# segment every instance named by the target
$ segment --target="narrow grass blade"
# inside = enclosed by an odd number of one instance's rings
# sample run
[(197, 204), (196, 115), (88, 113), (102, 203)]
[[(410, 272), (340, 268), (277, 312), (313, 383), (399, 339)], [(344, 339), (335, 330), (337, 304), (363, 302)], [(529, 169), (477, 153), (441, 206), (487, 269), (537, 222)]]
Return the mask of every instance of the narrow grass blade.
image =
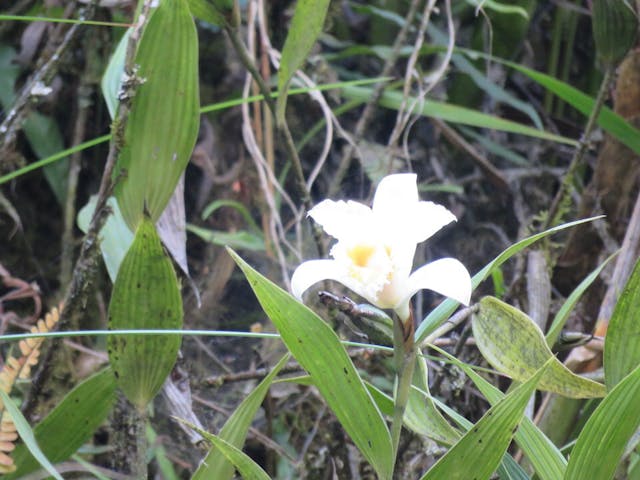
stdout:
[(303, 368), (309, 373), (319, 391), (346, 431), (365, 457), (371, 464), (381, 479), (391, 479), (394, 461), (389, 431), (381, 414), (351, 360), (334, 331), (319, 317), (312, 311), (276, 285), (261, 275), (240, 258), (235, 252), (228, 250), (245, 275), (264, 310), (276, 326), (284, 343)]
[[(224, 448), (228, 446), (241, 449), (244, 444), (248, 430), (270, 386), (280, 370), (288, 361), (290, 355), (285, 355), (271, 371), (238, 407), (224, 425), (216, 439), (212, 440), (213, 446), (193, 476), (191, 480), (204, 480), (211, 479), (224, 480), (232, 478), (234, 461), (227, 456), (228, 450)], [(212, 435), (197, 429), (206, 439), (211, 439)], [(224, 446), (220, 449), (217, 440), (224, 442)]]
[(11, 417), (22, 440), (33, 456), (45, 470), (46, 470), (57, 480), (63, 480), (62, 476), (56, 470), (49, 460), (41, 450), (37, 442), (32, 429), (18, 408), (13, 402), (9, 396), (4, 390), (0, 389), (0, 398), (6, 410)]
[[(568, 145), (577, 146), (577, 142), (572, 139), (551, 133), (498, 117), (487, 114), (471, 109), (451, 104), (424, 99), (418, 102), (416, 113), (454, 123), (504, 131), (533, 137)], [(385, 91), (379, 101), (380, 106), (396, 110), (402, 107), (403, 101), (402, 93), (395, 91)], [(372, 89), (363, 87), (346, 87), (343, 91), (345, 97), (354, 100), (365, 100), (371, 97)], [(416, 98), (410, 97), (408, 100), (409, 104), (416, 102)]]
[(619, 253), (617, 252), (610, 256), (600, 265), (587, 276), (572, 292), (557, 313), (546, 335), (546, 341), (548, 345), (553, 346), (556, 342), (571, 312), (584, 293), (600, 274), (604, 267)]

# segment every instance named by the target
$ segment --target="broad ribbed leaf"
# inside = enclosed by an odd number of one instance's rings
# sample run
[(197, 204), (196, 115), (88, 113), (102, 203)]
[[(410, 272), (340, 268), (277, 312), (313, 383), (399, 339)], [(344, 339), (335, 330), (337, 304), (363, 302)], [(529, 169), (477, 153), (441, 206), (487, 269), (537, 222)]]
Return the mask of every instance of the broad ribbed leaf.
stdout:
[(199, 125), (198, 46), (197, 35), (191, 14), (185, 0), (163, 0), (153, 13), (143, 33), (136, 57), (136, 63), (139, 67), (137, 74), (144, 82), (136, 89), (126, 127), (124, 143), (114, 174), (118, 176), (123, 169), (127, 175), (118, 182), (115, 192), (123, 215), (132, 232), (143, 219), (143, 214), (148, 214), (154, 222), (158, 220), (175, 189), (177, 183), (188, 162), (196, 140)]
[[(115, 281), (109, 307), (109, 330), (136, 329), (178, 329), (182, 328), (183, 312), (181, 293), (172, 263), (164, 251), (151, 219), (145, 218), (137, 229), (133, 243), (122, 262)], [(181, 341), (178, 335), (112, 335), (108, 337), (108, 354), (118, 385), (129, 400), (141, 410), (145, 408), (161, 387), (175, 362)]]
[(191, 480), (203, 480), (214, 479), (223, 480), (232, 478), (234, 470), (233, 465), (237, 465), (228, 456), (229, 451), (218, 448), (220, 446), (212, 437), (225, 442), (224, 446), (229, 445), (240, 450), (244, 444), (248, 430), (271, 384), (278, 373), (288, 360), (290, 355), (285, 355), (255, 389), (244, 399), (224, 425), (217, 437), (202, 433), (206, 438), (213, 442), (213, 446), (193, 476)]
[(485, 414), (422, 478), (422, 480), (466, 480), (471, 479), (480, 480), (489, 479), (500, 463), (522, 418), (526, 406), (546, 368), (543, 367), (528, 380), (502, 399)]
[(640, 395), (640, 367), (638, 367), (615, 386), (602, 401), (588, 420), (579, 436), (569, 459), (565, 480), (577, 480), (592, 479), (605, 480), (613, 478), (619, 461), (623, 454), (625, 447), (640, 425), (640, 403), (638, 399)]
[(278, 90), (279, 94), (276, 111), (278, 123), (283, 125), (289, 85), (296, 71), (304, 62), (322, 30), (330, 0), (298, 0), (287, 37), (283, 48), (280, 68), (278, 74)]
[(640, 323), (638, 319), (640, 312), (640, 261), (638, 261), (618, 300), (608, 326), (604, 348), (604, 360), (605, 382), (609, 391), (613, 387), (640, 364)]
[[(562, 478), (566, 468), (567, 462), (558, 449), (528, 417), (523, 417), (522, 422), (514, 437), (515, 441), (523, 451), (534, 468), (537, 475), (543, 480), (557, 480)], [(492, 406), (504, 398), (505, 394), (488, 382), (467, 365), (451, 358), (469, 377), (475, 384)]]
[(555, 357), (546, 342), (542, 331), (528, 316), (519, 310), (493, 297), (484, 297), (480, 302), (480, 310), (472, 319), (473, 332), (479, 349), (487, 361), (499, 371), (518, 381), (525, 381), (543, 366), (549, 360), (551, 364), (540, 381), (538, 388), (573, 398), (595, 398), (602, 397), (607, 393), (604, 385), (574, 374)]
[(342, 425), (364, 456), (372, 465), (381, 479), (391, 479), (394, 461), (389, 431), (381, 414), (335, 332), (315, 313), (253, 269), (234, 252), (228, 250), (247, 278), (262, 307), (277, 328), (284, 343), (303, 368), (309, 373), (319, 391)]
[[(43, 454), (53, 463), (58, 463), (67, 459), (89, 440), (94, 432), (103, 422), (111, 410), (116, 398), (115, 392), (116, 388), (115, 380), (110, 369), (105, 369), (86, 379), (69, 392), (59, 404), (38, 424), (33, 429), (34, 435)], [(41, 465), (30, 452), (25, 444), (19, 444), (12, 455), (17, 466), (17, 470), (11, 474), (4, 476), (7, 480), (22, 477), (38, 469)]]

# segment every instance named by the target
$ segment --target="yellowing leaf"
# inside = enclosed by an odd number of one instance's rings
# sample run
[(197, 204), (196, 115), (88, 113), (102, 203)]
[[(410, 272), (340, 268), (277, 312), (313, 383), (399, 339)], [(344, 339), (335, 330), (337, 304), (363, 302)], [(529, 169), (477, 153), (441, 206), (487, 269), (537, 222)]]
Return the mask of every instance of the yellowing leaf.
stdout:
[(546, 342), (542, 331), (529, 317), (519, 310), (493, 297), (484, 297), (480, 302), (480, 310), (474, 317), (472, 323), (473, 331), (478, 347), (485, 358), (494, 368), (518, 381), (526, 381), (550, 359), (554, 359), (538, 384), (538, 388), (572, 398), (594, 398), (603, 397), (606, 392), (604, 385), (574, 374), (555, 358)]

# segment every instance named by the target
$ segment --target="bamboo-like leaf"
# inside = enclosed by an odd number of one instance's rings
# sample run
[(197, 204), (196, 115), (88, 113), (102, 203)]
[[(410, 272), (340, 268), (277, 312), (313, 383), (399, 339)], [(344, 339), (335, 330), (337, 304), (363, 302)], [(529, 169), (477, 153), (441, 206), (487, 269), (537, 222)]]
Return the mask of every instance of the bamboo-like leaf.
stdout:
[(31, 453), (41, 466), (46, 470), (57, 480), (64, 480), (53, 466), (49, 460), (41, 450), (38, 444), (31, 428), (27, 421), (7, 393), (0, 389), (0, 399), (3, 403), (4, 407), (12, 418), (20, 437)]
[[(567, 461), (558, 449), (544, 433), (527, 417), (523, 417), (522, 422), (514, 437), (516, 442), (522, 449), (533, 466), (537, 475), (543, 480), (557, 480), (562, 478), (566, 469)], [(455, 365), (462, 369), (474, 383), (492, 406), (504, 398), (505, 394), (492, 385), (469, 366), (455, 357), (440, 349), (435, 349), (446, 357)]]
[[(116, 398), (116, 385), (112, 370), (104, 369), (83, 381), (67, 394), (61, 402), (33, 429), (35, 437), (43, 453), (51, 462), (56, 463), (66, 460), (83, 445), (103, 422), (111, 410)], [(13, 453), (17, 468), (15, 472), (4, 477), (8, 480), (21, 478), (39, 468), (40, 464), (29, 450), (25, 444), (19, 444)]]
[(640, 259), (636, 264), (617, 302), (608, 326), (604, 348), (604, 359), (605, 382), (609, 391), (640, 364), (640, 324), (638, 320), (640, 312)]
[[(172, 263), (164, 251), (152, 221), (146, 217), (139, 226), (132, 244), (121, 264), (113, 289), (109, 307), (109, 330), (136, 329), (178, 329), (182, 328), (183, 312), (181, 293)], [(175, 362), (181, 341), (178, 335), (136, 335), (128, 336), (110, 335), (107, 342), (110, 361), (119, 386), (130, 401), (142, 411), (161, 387)]]
[(124, 71), (125, 56), (128, 42), (131, 31), (130, 27), (120, 39), (118, 44), (109, 61), (101, 80), (101, 90), (111, 118), (115, 118), (119, 102), (118, 96)]
[[(410, 104), (417, 101), (418, 107), (415, 113), (429, 117), (437, 118), (449, 122), (509, 132), (533, 137), (568, 145), (577, 146), (577, 142), (569, 138), (554, 134), (515, 122), (467, 108), (451, 104), (429, 100), (421, 100), (411, 97), (407, 99)], [(379, 100), (379, 104), (386, 108), (397, 110), (403, 105), (402, 93), (397, 91), (385, 91)], [(366, 100), (372, 97), (372, 88), (348, 86), (344, 88), (343, 93), (346, 98), (356, 100)]]
[[(236, 446), (220, 437), (212, 434), (196, 427), (187, 422), (183, 422), (192, 428), (197, 431), (205, 438), (214, 445), (214, 446), (238, 471), (244, 480), (270, 480), (269, 475), (252, 459)], [(202, 478), (214, 479), (227, 478), (225, 477), (218, 477), (211, 475)], [(231, 475), (233, 475), (234, 468), (231, 468)]]
[(290, 82), (296, 71), (304, 62), (322, 30), (330, 0), (298, 0), (287, 37), (284, 44), (278, 77), (278, 88), (279, 96), (277, 100), (276, 114), (278, 123), (283, 125)]
[(489, 479), (500, 463), (522, 418), (526, 406), (546, 368), (546, 364), (530, 378), (490, 409), (422, 478), (422, 480), (438, 480), (442, 479), (453, 480), (464, 480), (473, 479), (480, 480)]
[(626, 445), (640, 425), (640, 403), (638, 399), (640, 395), (640, 367), (638, 367), (613, 387), (588, 420), (579, 436), (571, 454), (564, 480), (575, 480), (592, 479), (605, 480), (613, 478), (618, 463), (623, 454)]
[[(551, 228), (541, 233), (535, 234), (517, 242), (506, 249), (485, 266), (485, 267), (472, 277), (472, 287), (474, 291), (479, 284), (491, 275), (494, 270), (500, 267), (503, 263), (523, 250), (530, 245), (554, 233), (580, 224), (596, 220), (603, 217), (594, 217), (567, 223)], [(423, 320), (415, 332), (416, 343), (420, 344), (438, 327), (449, 318), (460, 304), (454, 300), (448, 299), (444, 301)]]
[(309, 373), (319, 391), (342, 425), (364, 456), (371, 464), (381, 479), (390, 479), (393, 471), (393, 460), (390, 434), (381, 414), (335, 332), (319, 317), (311, 310), (254, 270), (233, 251), (228, 250), (244, 273), (264, 310), (276, 326), (284, 343), (303, 368)]
[[(262, 381), (242, 402), (227, 421), (216, 438), (224, 442), (225, 446), (229, 445), (238, 449), (242, 448), (249, 428), (268, 390), (276, 376), (289, 359), (289, 355), (285, 355)], [(191, 480), (206, 480), (210, 479), (223, 480), (232, 478), (235, 462), (227, 456), (227, 450), (221, 449), (216, 441), (212, 440), (213, 446), (193, 476)], [(201, 432), (206, 439), (211, 439), (211, 434)]]
[(473, 317), (472, 324), (473, 332), (479, 349), (487, 361), (499, 371), (518, 381), (525, 381), (545, 364), (551, 362), (540, 382), (537, 388), (573, 398), (601, 398), (607, 393), (604, 385), (574, 374), (554, 356), (546, 342), (542, 331), (528, 316), (519, 310), (493, 297), (484, 297), (480, 302), (480, 311)]
[(156, 223), (175, 189), (176, 185), (188, 162), (197, 137), (199, 123), (198, 46), (196, 29), (190, 12), (185, 0), (163, 0), (152, 14), (142, 36), (136, 57), (136, 64), (140, 67), (136, 75), (145, 81), (137, 88), (125, 130), (124, 144), (114, 174), (118, 176), (123, 169), (127, 175), (118, 182), (115, 192), (122, 214), (133, 232), (145, 213)]

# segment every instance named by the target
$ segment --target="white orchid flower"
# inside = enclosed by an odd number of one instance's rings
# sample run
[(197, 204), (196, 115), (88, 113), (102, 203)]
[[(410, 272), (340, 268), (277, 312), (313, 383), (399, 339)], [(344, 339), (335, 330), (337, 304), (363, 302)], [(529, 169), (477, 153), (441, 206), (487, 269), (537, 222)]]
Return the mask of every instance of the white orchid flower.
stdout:
[(324, 280), (338, 281), (379, 308), (395, 310), (403, 322), (410, 317), (410, 298), (421, 289), (429, 289), (468, 305), (471, 293), (471, 280), (468, 272), (461, 262), (452, 258), (444, 258), (425, 265), (411, 273), (416, 246), (456, 219), (452, 213), (441, 205), (419, 200), (416, 174), (395, 174), (383, 178), (376, 191), (372, 208), (354, 201), (340, 201), (324, 200), (308, 213), (330, 235), (338, 240), (329, 253), (334, 259), (313, 260), (302, 263), (295, 271), (291, 280), (292, 294), (299, 299), (306, 290), (317, 282)]

